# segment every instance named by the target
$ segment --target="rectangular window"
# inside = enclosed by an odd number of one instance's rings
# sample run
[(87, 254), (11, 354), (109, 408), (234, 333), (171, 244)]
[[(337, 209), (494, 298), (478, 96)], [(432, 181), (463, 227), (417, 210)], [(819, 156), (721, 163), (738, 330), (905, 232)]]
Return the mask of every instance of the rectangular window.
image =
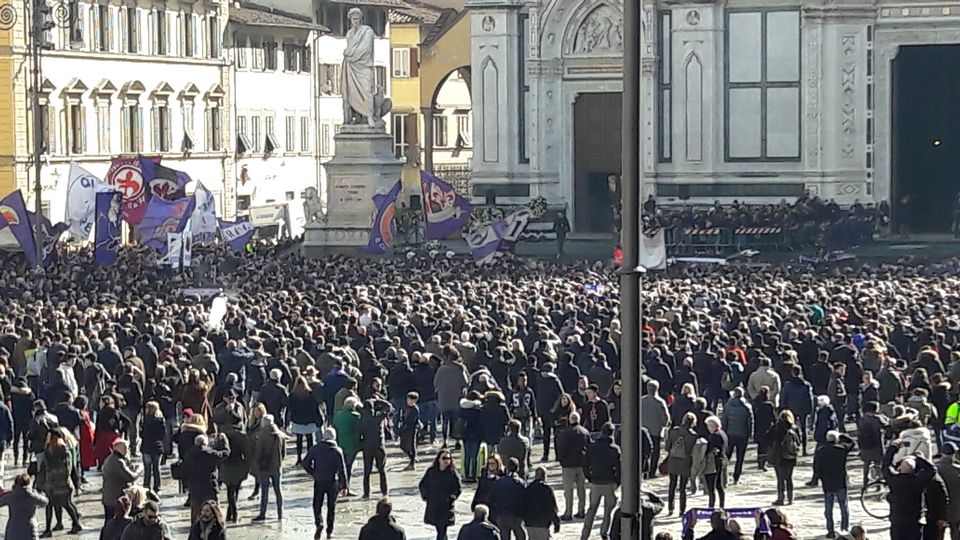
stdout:
[(287, 116), (285, 120), (285, 148), (286, 152), (296, 152), (296, 118), (293, 116)]
[(393, 127), (394, 153), (396, 158), (400, 159), (404, 158), (409, 147), (409, 141), (407, 133), (407, 119), (409, 115), (405, 114), (395, 114), (393, 117)]
[(289, 72), (297, 72), (299, 65), (299, 61), (298, 52), (299, 46), (292, 43), (285, 43), (283, 47), (284, 61), (284, 71)]
[(337, 96), (341, 95), (341, 66), (338, 64), (320, 64), (320, 71), (319, 76), (321, 84), (321, 94), (331, 96)]
[(728, 10), (727, 15), (725, 92), (726, 110), (725, 157), (727, 161), (800, 161), (800, 13), (796, 10), (743, 10)]
[(311, 65), (312, 59), (311, 50), (308, 46), (300, 47), (300, 71), (304, 73), (309, 73), (313, 70)]
[(221, 46), (222, 38), (220, 29), (219, 18), (215, 15), (209, 15), (207, 20), (208, 28), (208, 36), (209, 40), (208, 51), (209, 58), (219, 58), (221, 53)]
[(123, 29), (125, 38), (125, 43), (126, 47), (125, 52), (135, 54), (139, 52), (139, 43), (140, 35), (139, 28), (140, 24), (138, 8), (134, 7), (126, 7), (126, 28)]
[(187, 57), (193, 57), (195, 54), (195, 34), (193, 14), (189, 13), (182, 13), (183, 23), (183, 36), (182, 36), (184, 47), (183, 55)]
[(375, 70), (376, 86), (384, 89), (384, 93), (386, 93), (386, 78), (387, 68), (384, 66), (375, 66)]
[(262, 38), (250, 38), (250, 46), (252, 57), (252, 69), (257, 70), (263, 70), (264, 66), (264, 52)]
[(253, 150), (253, 144), (250, 142), (247, 122), (247, 117), (243, 116), (237, 116), (237, 146), (236, 150), (238, 154), (244, 154)]
[(142, 114), (138, 104), (132, 104), (124, 107), (123, 112), (123, 138), (122, 151), (129, 153), (140, 152), (142, 149)]
[(169, 106), (163, 105), (156, 105), (153, 111), (153, 128), (154, 150), (160, 152), (168, 152), (171, 148), (171, 119)]
[(264, 151), (269, 154), (273, 153), (282, 148), (278, 143), (275, 133), (275, 118), (272, 114), (265, 117), (265, 134)]
[(393, 48), (393, 54), (392, 69), (393, 77), (398, 78), (405, 78), (410, 76), (410, 48)]
[(155, 53), (158, 55), (165, 55), (169, 53), (167, 43), (168, 38), (167, 34), (168, 32), (166, 11), (162, 9), (157, 9), (154, 14), (154, 35)]
[(671, 41), (672, 31), (672, 17), (670, 11), (662, 11), (660, 15), (657, 37), (658, 41), (658, 87), (657, 106), (658, 162), (672, 162), (672, 45)]
[(261, 131), (261, 118), (258, 116), (251, 116), (251, 130), (250, 135), (251, 137), (252, 149), (255, 153), (261, 151), (263, 141), (261, 139), (262, 134)]
[(235, 39), (236, 63), (238, 69), (246, 69), (248, 65), (248, 53), (247, 38), (244, 36), (237, 36)]
[(111, 32), (110, 7), (106, 5), (97, 5), (95, 13), (97, 28), (97, 48), (99, 51), (106, 52), (110, 50)]
[(455, 114), (458, 129), (457, 134), (460, 141), (458, 144), (462, 144), (463, 147), (472, 147), (472, 119), (469, 113)]
[(83, 44), (84, 39), (83, 32), (83, 16), (78, 2), (68, 2), (68, 13), (67, 30), (69, 43), (67, 45), (71, 48), (76, 48)]
[(270, 40), (265, 40), (262, 47), (265, 58), (264, 68), (268, 71), (277, 71), (277, 42)]
[(433, 142), (435, 148), (446, 148), (448, 145), (447, 117), (442, 114), (437, 112), (433, 118)]
[(78, 103), (68, 105), (69, 125), (68, 129), (69, 139), (67, 142), (67, 147), (71, 155), (79, 155), (84, 153), (85, 147), (85, 135), (86, 131), (85, 116), (85, 109), (83, 105)]
[(342, 5), (333, 3), (325, 3), (320, 10), (319, 17), (322, 25), (330, 29), (330, 35), (336, 36), (340, 36), (344, 35), (344, 31), (345, 13)]
[(207, 109), (206, 130), (207, 128), (207, 150), (218, 152), (221, 150), (222, 130), (222, 120), (220, 107), (216, 104), (211, 103)]
[(304, 153), (310, 152), (310, 140), (311, 138), (310, 121), (309, 117), (304, 116), (300, 118), (300, 151)]

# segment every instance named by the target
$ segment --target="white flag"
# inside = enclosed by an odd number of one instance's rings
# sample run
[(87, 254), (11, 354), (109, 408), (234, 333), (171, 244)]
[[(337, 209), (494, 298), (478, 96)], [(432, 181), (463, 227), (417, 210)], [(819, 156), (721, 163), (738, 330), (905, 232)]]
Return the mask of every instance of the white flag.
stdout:
[(167, 233), (167, 247), (166, 262), (174, 269), (179, 269), (181, 262), (181, 255), (183, 244), (183, 238), (181, 233)]
[(95, 219), (96, 193), (113, 191), (117, 189), (96, 177), (75, 163), (71, 163), (67, 188), (65, 220), (69, 225), (69, 232), (83, 239), (88, 239), (92, 231)]
[(194, 234), (192, 231), (192, 219), (189, 219), (182, 234), (182, 266), (186, 268), (190, 267), (192, 262), (192, 249)]
[(216, 208), (214, 195), (199, 182), (194, 195), (196, 203), (192, 218), (192, 242), (199, 245), (207, 245), (212, 244), (216, 235), (218, 224), (216, 214)]

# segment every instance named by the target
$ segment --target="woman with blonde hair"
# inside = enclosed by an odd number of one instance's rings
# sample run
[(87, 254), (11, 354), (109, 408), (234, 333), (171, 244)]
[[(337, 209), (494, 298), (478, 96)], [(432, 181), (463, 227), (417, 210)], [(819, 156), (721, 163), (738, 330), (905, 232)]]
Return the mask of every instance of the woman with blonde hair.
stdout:
[[(262, 429), (262, 424), (263, 418), (267, 416), (266, 406), (262, 403), (257, 402), (250, 410), (247, 422), (247, 442), (248, 448), (247, 457), (252, 456), (256, 443), (256, 439)], [(254, 477), (255, 483), (252, 494), (246, 499), (249, 501), (255, 500), (259, 495), (260, 491), (260, 478), (255, 471), (255, 466), (251, 461), (249, 467), (251, 475)]]
[[(310, 386), (308, 380), (304, 375), (295, 379), (292, 391), (289, 400), (289, 410), (293, 434), (296, 435), (297, 467), (301, 462), (304, 450), (308, 453), (314, 442), (314, 437), (324, 422), (323, 416), (320, 412), (320, 404)], [(302, 446), (305, 439), (306, 447)]]
[(140, 450), (144, 466), (143, 482), (145, 487), (149, 488), (152, 479), (152, 487), (154, 491), (159, 493), (161, 484), (160, 469), (160, 463), (163, 450), (166, 427), (163, 413), (158, 402), (150, 401), (146, 403), (140, 430)]

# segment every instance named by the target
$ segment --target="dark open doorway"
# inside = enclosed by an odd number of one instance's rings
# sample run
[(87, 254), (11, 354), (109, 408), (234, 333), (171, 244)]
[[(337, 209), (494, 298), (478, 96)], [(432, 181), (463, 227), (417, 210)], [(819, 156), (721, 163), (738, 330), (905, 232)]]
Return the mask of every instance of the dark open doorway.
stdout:
[(575, 211), (574, 229), (579, 232), (592, 233), (613, 233), (613, 205), (619, 202), (621, 159), (621, 120), (622, 98), (620, 93), (584, 93), (577, 98), (574, 109), (575, 159), (574, 197)]
[(960, 85), (960, 45), (940, 45), (936, 46), (903, 46), (893, 62), (893, 145), (894, 211), (893, 216), (896, 228), (902, 231), (919, 233), (949, 231), (952, 220), (953, 203), (960, 188), (960, 101), (956, 98)]

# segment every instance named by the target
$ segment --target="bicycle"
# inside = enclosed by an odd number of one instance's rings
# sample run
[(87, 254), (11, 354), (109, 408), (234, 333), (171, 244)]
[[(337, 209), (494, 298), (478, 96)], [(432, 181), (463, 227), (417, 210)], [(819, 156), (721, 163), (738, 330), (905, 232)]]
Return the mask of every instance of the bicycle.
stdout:
[(861, 488), (860, 495), (860, 503), (865, 513), (874, 518), (880, 520), (885, 520), (889, 518), (890, 514), (890, 507), (887, 499), (890, 492), (889, 486), (883, 478), (879, 477), (870, 481), (868, 484)]

